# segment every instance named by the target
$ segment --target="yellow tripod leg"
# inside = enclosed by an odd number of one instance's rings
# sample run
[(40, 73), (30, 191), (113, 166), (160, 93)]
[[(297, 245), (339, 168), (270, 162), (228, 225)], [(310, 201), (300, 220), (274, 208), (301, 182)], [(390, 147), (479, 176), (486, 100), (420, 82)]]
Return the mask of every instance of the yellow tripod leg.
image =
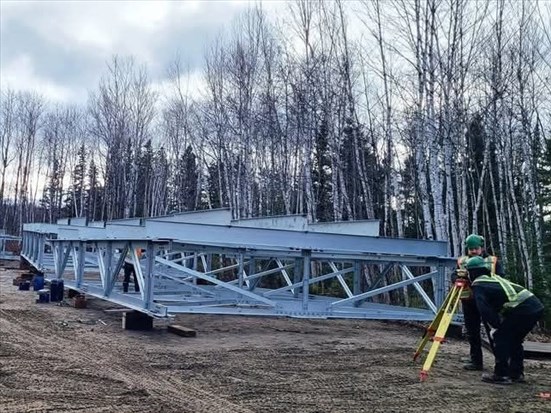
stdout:
[(463, 285), (454, 285), (451, 296), (442, 316), (441, 321), (434, 336), (432, 345), (430, 349), (420, 374), (420, 380), (423, 381), (425, 380), (436, 356), (439, 347), (444, 338), (448, 328), (453, 318), (453, 316), (458, 306), (463, 289)]
[(414, 362), (422, 352), (428, 341), (433, 338), (436, 332), (441, 321), (443, 315), (451, 299), (454, 294), (455, 284), (446, 297), (435, 317), (431, 323), (427, 328), (419, 343), (413, 358)]

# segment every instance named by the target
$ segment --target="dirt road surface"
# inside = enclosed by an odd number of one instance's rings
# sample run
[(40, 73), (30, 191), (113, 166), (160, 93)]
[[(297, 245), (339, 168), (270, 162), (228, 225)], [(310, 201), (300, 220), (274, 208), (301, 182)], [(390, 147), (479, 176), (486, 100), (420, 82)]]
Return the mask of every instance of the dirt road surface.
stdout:
[[(551, 361), (526, 361), (527, 384), (500, 386), (482, 383), (479, 372), (468, 372), (461, 369), (460, 358), (468, 355), (465, 341), (451, 339), (442, 346), (427, 382), (419, 382), (420, 363), (412, 363), (412, 356), (421, 333), (418, 329), (396, 323), (346, 320), (308, 320), (195, 315), (177, 317), (176, 323), (197, 330), (197, 338), (184, 338), (168, 333), (165, 326), (158, 325), (150, 332), (125, 331), (121, 327), (121, 313), (107, 313), (103, 310), (113, 305), (97, 299), (90, 299), (86, 310), (50, 304), (36, 304), (34, 291), (19, 291), (11, 283), (18, 271), (0, 269), (0, 408), (1, 412), (168, 412), (515, 412), (551, 412), (551, 400), (541, 397), (551, 391)], [(487, 366), (493, 365), (491, 354), (486, 353)]]

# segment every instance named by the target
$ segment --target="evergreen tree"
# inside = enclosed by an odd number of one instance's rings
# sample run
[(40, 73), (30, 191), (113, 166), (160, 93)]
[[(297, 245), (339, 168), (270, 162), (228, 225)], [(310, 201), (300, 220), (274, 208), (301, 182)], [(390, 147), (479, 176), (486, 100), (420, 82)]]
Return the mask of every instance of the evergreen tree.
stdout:
[[(535, 149), (534, 153), (538, 154), (536, 163), (539, 186), (539, 193), (538, 202), (541, 215), (543, 251), (541, 258), (536, 250), (533, 254), (535, 267), (534, 276), (534, 293), (544, 302), (546, 310), (545, 321), (547, 326), (551, 326), (551, 206), (551, 137), (541, 137), (540, 124), (539, 121), (536, 125), (535, 136), (535, 142), (539, 145)], [(539, 234), (533, 234), (534, 238)]]
[(197, 195), (198, 175), (196, 157), (191, 146), (188, 146), (181, 158), (179, 164), (178, 173), (180, 177), (179, 182), (180, 183), (179, 190), (179, 194), (182, 206), (184, 211), (194, 210), (197, 204), (198, 199)]
[(106, 211), (102, 210), (104, 193), (104, 188), (100, 187), (98, 176), (98, 170), (92, 157), (89, 165), (87, 177), (86, 202), (86, 215), (89, 221), (100, 220), (104, 220)]
[(328, 139), (328, 131), (327, 122), (323, 120), (315, 137), (314, 148), (314, 158), (312, 164), (312, 182), (314, 194), (315, 209), (316, 213), (315, 220), (324, 222), (327, 221), (332, 221), (333, 217), (332, 208), (332, 184), (331, 180), (332, 170)]
[(402, 176), (402, 183), (404, 199), (404, 213), (403, 215), (405, 219), (404, 226), (404, 236), (407, 238), (422, 238), (422, 223), (421, 216), (422, 212), (416, 194), (415, 163), (415, 161), (410, 154), (405, 160)]
[(154, 216), (166, 214), (168, 206), (169, 184), (170, 168), (164, 147), (161, 146), (154, 154), (153, 167), (153, 171), (154, 171), (151, 182), (151, 199), (153, 203), (149, 212), (149, 216)]
[(64, 209), (65, 215), (70, 216), (80, 217), (84, 215), (85, 199), (86, 192), (85, 187), (86, 159), (86, 152), (84, 144), (82, 144), (79, 149), (77, 154), (78, 158), (77, 163), (72, 171), (71, 180), (71, 185), (68, 190)]
[(222, 162), (215, 162), (217, 161), (211, 163), (208, 167), (207, 189), (212, 208), (219, 208), (228, 206), (228, 202), (227, 195), (225, 191), (226, 183), (225, 184), (224, 174), (222, 173), (224, 166)]
[(48, 223), (55, 223), (61, 216), (61, 203), (63, 191), (62, 185), (61, 168), (58, 158), (54, 157), (52, 161), (52, 169), (48, 178), (48, 184), (44, 187), (43, 196), (40, 202), (41, 207), (48, 211)]
[(138, 150), (136, 156), (138, 160), (137, 183), (135, 197), (135, 206), (133, 216), (143, 217), (148, 215), (150, 208), (151, 194), (153, 178), (153, 166), (154, 152), (151, 144), (151, 140), (148, 140), (140, 150)]

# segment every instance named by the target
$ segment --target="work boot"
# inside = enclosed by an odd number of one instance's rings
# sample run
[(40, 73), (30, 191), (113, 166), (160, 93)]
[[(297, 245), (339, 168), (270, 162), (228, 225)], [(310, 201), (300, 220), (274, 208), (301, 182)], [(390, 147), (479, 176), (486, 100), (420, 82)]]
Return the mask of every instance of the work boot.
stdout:
[(516, 377), (511, 377), (511, 381), (514, 383), (526, 383), (525, 377), (524, 374), (521, 373), (520, 376)]
[(482, 371), (483, 369), (483, 368), (482, 364), (478, 364), (471, 362), (469, 362), (463, 366), (463, 369), (471, 371)]
[(499, 376), (495, 374), (483, 374), (482, 377), (482, 381), (494, 384), (509, 385), (513, 383), (511, 379), (512, 378), (510, 378), (506, 376)]

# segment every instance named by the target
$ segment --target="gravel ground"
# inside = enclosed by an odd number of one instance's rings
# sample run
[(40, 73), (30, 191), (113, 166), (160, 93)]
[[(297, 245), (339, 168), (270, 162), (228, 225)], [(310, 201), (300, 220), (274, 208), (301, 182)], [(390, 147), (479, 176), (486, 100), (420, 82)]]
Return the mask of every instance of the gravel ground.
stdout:
[[(412, 357), (421, 333), (412, 326), (373, 321), (335, 320), (309, 320), (196, 315), (176, 317), (175, 323), (198, 330), (196, 338), (184, 338), (168, 333), (163, 323), (157, 323), (152, 332), (124, 331), (121, 327), (121, 313), (105, 312), (112, 305), (98, 299), (89, 299), (86, 310), (50, 303), (36, 305), (34, 292), (18, 291), (11, 281), (19, 271), (0, 269), (0, 412), (175, 412), (541, 412), (551, 412), (551, 399), (540, 397), (551, 391), (551, 361), (528, 360), (525, 365), (528, 383), (503, 386), (481, 383), (480, 372), (468, 372), (461, 369), (460, 359), (468, 354), (467, 342), (450, 338), (440, 349), (427, 381), (419, 382), (420, 363), (413, 363)], [(492, 355), (485, 353), (488, 367), (492, 365)]]

